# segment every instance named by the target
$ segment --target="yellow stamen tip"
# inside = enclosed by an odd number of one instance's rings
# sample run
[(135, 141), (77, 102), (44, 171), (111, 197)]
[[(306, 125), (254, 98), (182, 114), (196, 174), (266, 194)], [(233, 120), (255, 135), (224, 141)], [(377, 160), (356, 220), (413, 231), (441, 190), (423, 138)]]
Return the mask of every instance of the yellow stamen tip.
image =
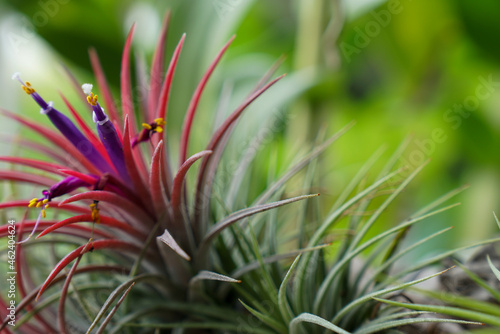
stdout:
[(150, 125), (146, 123), (142, 123), (142, 125), (145, 129), (150, 130), (152, 129), (151, 125)]
[(97, 203), (93, 203), (89, 205), (91, 209), (91, 217), (94, 222), (98, 224), (100, 223), (100, 219), (99, 208), (97, 207)]
[(89, 104), (94, 105), (93, 103), (94, 103), (91, 97), (89, 96), (87, 96), (87, 100)]
[(36, 205), (37, 209), (38, 208), (42, 206), (42, 202), (37, 202)]
[(42, 209), (41, 213), (42, 211), (42, 217), (45, 218), (46, 218), (46, 214), (44, 209)]
[(33, 94), (35, 91), (31, 86), (30, 82), (25, 82), (25, 85), (22, 86), (23, 90), (29, 95)]
[(163, 128), (159, 126), (158, 125), (155, 129), (156, 132), (158, 133), (162, 133), (163, 132)]
[(49, 200), (48, 199), (44, 199), (42, 202), (43, 204), (47, 204)]
[(164, 118), (157, 118), (154, 120), (157, 125), (164, 125), (167, 123), (162, 119)]

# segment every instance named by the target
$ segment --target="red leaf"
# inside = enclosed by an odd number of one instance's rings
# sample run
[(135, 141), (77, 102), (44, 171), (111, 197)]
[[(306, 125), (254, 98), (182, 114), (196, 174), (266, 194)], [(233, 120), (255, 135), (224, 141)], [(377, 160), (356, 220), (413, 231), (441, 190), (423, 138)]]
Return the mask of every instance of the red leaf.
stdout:
[[(89, 273), (94, 272), (98, 272), (115, 273), (119, 275), (127, 275), (129, 269), (124, 267), (104, 265), (90, 265), (77, 269), (75, 274)], [(35, 298), (39, 290), (40, 289), (34, 289), (16, 305), (16, 315), (25, 308), (29, 310), (29, 306)], [(50, 286), (66, 278), (68, 276), (64, 273), (63, 273), (52, 280)], [(9, 318), (6, 318), (0, 327), (0, 330), (4, 330)], [(41, 332), (38, 330), (34, 330), (30, 332), (26, 331), (26, 333), (33, 333), (38, 334)], [(30, 324), (24, 324), (22, 328), (24, 332), (26, 327)], [(0, 297), (0, 305), (3, 303)], [(52, 330), (47, 332), (53, 332)], [(34, 315), (37, 316), (37, 314)]]
[(106, 78), (103, 70), (100, 63), (97, 53), (95, 49), (91, 48), (89, 51), (89, 54), (93, 70), (95, 76), (100, 90), (104, 98), (105, 106), (110, 118), (114, 122), (120, 122), (120, 126), (115, 126), (115, 127), (120, 137), (121, 125), (120, 118), (118, 113)]
[(203, 151), (196, 154), (187, 159), (184, 163), (179, 169), (174, 179), (173, 188), (172, 193), (171, 204), (174, 210), (175, 211), (179, 210), (180, 205), (182, 196), (181, 191), (182, 193), (182, 186), (184, 182), (185, 177), (190, 167), (199, 159), (212, 153), (212, 151), (208, 150), (207, 151)]
[(149, 186), (153, 202), (157, 216), (159, 217), (166, 212), (166, 200), (164, 196), (163, 184), (162, 179), (162, 160), (163, 140), (161, 140), (156, 148), (152, 157), (150, 172)]
[(180, 161), (179, 166), (186, 160), (188, 144), (191, 128), (196, 110), (202, 93), (207, 82), (223, 55), (235, 37), (234, 35), (224, 46), (220, 51), (201, 79), (192, 97), (188, 107), (184, 121), (183, 127), (181, 135), (180, 149), (179, 154)]
[(0, 156), (0, 161), (4, 161), (9, 163), (22, 165), (27, 166), (51, 173), (61, 175), (65, 175), (59, 170), (66, 167), (60, 165), (39, 160), (24, 158)]
[[(88, 252), (87, 245), (86, 244), (79, 247), (65, 256), (54, 268), (49, 275), (43, 284), (38, 293), (35, 300), (38, 300), (41, 295), (47, 288), (58, 274), (70, 263), (78, 257)], [(118, 249), (131, 252), (140, 252), (140, 248), (136, 245), (132, 243), (120, 240), (113, 239), (109, 240), (98, 240), (93, 242), (93, 251), (103, 249)]]
[(124, 117), (128, 117), (130, 122), (130, 127), (133, 133), (137, 132), (136, 131), (136, 121), (134, 112), (134, 108), (132, 94), (130, 72), (130, 52), (132, 40), (135, 28), (135, 23), (131, 28), (126, 41), (122, 56), (121, 71), (121, 95), (123, 115)]
[(184, 42), (186, 34), (183, 34), (180, 40), (175, 49), (169, 64), (163, 85), (161, 90), (160, 101), (155, 118), (161, 118), (166, 120), (166, 113), (168, 105), (168, 102), (171, 90), (172, 82), (175, 71), (177, 64)]
[[(83, 207), (74, 205), (61, 205), (61, 203), (57, 201), (51, 201), (51, 209), (64, 210), (73, 212), (78, 213), (89, 213), (90, 211), (91, 210), (87, 207)], [(0, 209), (22, 207), (28, 207), (30, 201), (26, 200), (21, 200), (17, 201), (13, 201), (0, 203)]]
[(131, 143), (131, 139), (129, 130), (129, 126), (128, 117), (126, 117), (125, 122), (125, 127), (123, 136), (123, 150), (125, 163), (130, 177), (132, 181), (134, 188), (139, 194), (143, 201), (147, 205), (149, 212), (153, 208), (151, 204), (152, 199), (148, 189), (138, 169), (141, 164), (136, 163), (132, 150), (130, 143)]
[(122, 197), (114, 193), (108, 191), (104, 191), (89, 191), (71, 196), (60, 203), (60, 205), (66, 204), (81, 200), (95, 200), (100, 201), (107, 202), (114, 205), (119, 208), (125, 213), (129, 214), (136, 218), (137, 218), (138, 222), (143, 223), (147, 222), (151, 223), (154, 219), (153, 215), (129, 200)]
[(148, 122), (152, 122), (156, 117), (154, 117), (157, 107), (158, 101), (160, 94), (161, 85), (163, 73), (163, 68), (165, 49), (166, 38), (170, 20), (170, 11), (167, 11), (164, 17), (160, 36), (153, 57), (150, 75), (150, 80), (148, 102)]
[(58, 181), (38, 175), (24, 172), (12, 171), (6, 171), (0, 170), (0, 180), (7, 180), (19, 182), (24, 182), (39, 185), (46, 187), (50, 187)]
[[(93, 229), (85, 226), (75, 225), (65, 227), (69, 230), (67, 230), (54, 232), (68, 235), (69, 234), (77, 236), (82, 237), (88, 238), (92, 232)], [(38, 238), (45, 234), (46, 229), (52, 229), (52, 226), (59, 223), (55, 220), (45, 220), (40, 222), (35, 232), (42, 232), (36, 237)], [(36, 223), (34, 220), (30, 220), (23, 223), (18, 223), (14, 224), (16, 231), (18, 231), (22, 227), (29, 230), (33, 229)], [(111, 239), (112, 235), (103, 231), (99, 229), (94, 228), (94, 234), (99, 235), (105, 238)], [(0, 237), (4, 237), (9, 234), (8, 229), (8, 225), (0, 226)], [(80, 231), (84, 233), (69, 233), (70, 230)], [(60, 229), (63, 226), (59, 226)]]
[[(146, 234), (139, 230), (125, 223), (111, 217), (100, 215), (100, 225), (118, 229), (131, 235), (132, 236), (140, 238), (146, 237)], [(68, 225), (82, 222), (86, 222), (90, 223), (93, 222), (92, 215), (90, 214), (84, 214), (71, 217), (58, 222), (53, 222), (35, 238), (39, 238), (58, 229)], [(1, 235), (1, 228), (0, 233)]]
[(2, 136), (0, 134), (0, 141), (4, 143), (4, 144), (9, 143), (12, 145), (23, 147), (35, 152), (40, 153), (53, 160), (58, 161), (61, 163), (67, 163), (67, 161), (64, 157), (51, 147), (46, 146), (30, 140), (26, 140), (18, 137), (14, 138)]

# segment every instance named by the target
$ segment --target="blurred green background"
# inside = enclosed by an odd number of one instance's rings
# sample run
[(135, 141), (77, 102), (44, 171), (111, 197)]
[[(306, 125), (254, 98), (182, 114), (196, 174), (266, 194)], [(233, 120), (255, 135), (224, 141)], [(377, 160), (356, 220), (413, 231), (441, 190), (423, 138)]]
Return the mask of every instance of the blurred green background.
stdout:
[[(120, 60), (125, 36), (132, 23), (137, 21), (134, 60), (151, 59), (164, 12), (171, 8), (172, 17), (167, 46), (168, 57), (183, 32), (188, 34), (176, 76), (168, 118), (169, 143), (174, 155), (179, 131), (189, 98), (202, 74), (217, 51), (234, 33), (238, 36), (209, 84), (194, 126), (196, 133), (189, 152), (203, 149), (215, 123), (242, 99), (265, 72), (284, 53), (287, 59), (277, 72), (290, 74), (253, 106), (242, 120), (229, 153), (237, 160), (239, 152), (261, 131), (272, 139), (258, 155), (263, 167), (252, 186), (255, 194), (264, 186), (258, 179), (271, 173), (268, 166), (271, 160), (278, 174), (299, 154), (305, 152), (324, 128), (329, 135), (354, 119), (357, 124), (323, 156), (317, 176), (323, 203), (326, 209), (361, 165), (380, 147), (388, 148), (380, 163), (406, 139), (410, 144), (399, 164), (414, 168), (430, 158), (430, 163), (391, 212), (386, 222), (393, 225), (403, 213), (411, 212), (449, 190), (468, 184), (470, 188), (460, 195), (461, 206), (418, 227), (410, 237), (414, 239), (443, 227), (456, 226), (452, 235), (436, 242), (434, 251), (482, 239), (496, 232), (492, 211), (499, 212), (500, 158), (497, 152), (500, 142), (500, 45), (496, 39), (500, 34), (500, 2), (496, 0), (469, 1), (463, 0), (403, 0), (399, 1), (345, 0), (188, 0), (150, 1), (0, 0), (1, 47), (0, 52), (0, 106), (45, 121), (10, 77), (13, 72), (19, 71), (49, 100), (62, 104), (58, 90), (72, 98), (77, 98), (61, 68), (62, 63), (67, 64), (81, 82), (93, 81), (87, 51), (92, 46), (97, 49), (109, 80), (118, 93)], [(0, 128), (3, 133), (14, 134), (20, 131), (13, 123), (1, 120)], [(12, 153), (12, 147), (3, 143), (2, 154)], [(281, 126), (268, 126), (277, 122)]]

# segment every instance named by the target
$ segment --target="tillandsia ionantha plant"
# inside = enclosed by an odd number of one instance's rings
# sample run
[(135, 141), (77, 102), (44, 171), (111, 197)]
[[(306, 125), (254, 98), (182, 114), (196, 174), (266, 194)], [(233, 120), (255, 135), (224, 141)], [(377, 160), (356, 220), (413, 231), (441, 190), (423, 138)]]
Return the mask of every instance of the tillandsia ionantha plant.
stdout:
[[(0, 204), (2, 210), (24, 209), (23, 215), (0, 227), (0, 236), (8, 240), (1, 252), (7, 255), (7, 271), (14, 275), (8, 294), (1, 296), (2, 333), (37, 333), (323, 333), (325, 329), (338, 333), (375, 333), (419, 322), (465, 322), (460, 320), (438, 319), (426, 316), (424, 310), (406, 313), (400, 305), (391, 306), (404, 289), (437, 275), (407, 280), (407, 276), (443, 258), (444, 254), (410, 267), (392, 269), (394, 264), (411, 251), (447, 231), (439, 231), (412, 245), (401, 243), (411, 226), (447, 208), (437, 208), (458, 192), (447, 194), (390, 229), (374, 236), (369, 233), (382, 214), (423, 167), (401, 178), (402, 169), (393, 170), (404, 146), (394, 154), (376, 179), (366, 187), (368, 176), (378, 155), (371, 158), (346, 187), (329, 214), (323, 220), (316, 203), (309, 200), (317, 194), (285, 198), (284, 184), (305, 168), (304, 189), (311, 189), (316, 179), (317, 157), (350, 126), (317, 146), (265, 189), (249, 207), (232, 212), (235, 192), (245, 191), (241, 178), (255, 155), (254, 150), (241, 159), (237, 175), (230, 180), (225, 198), (212, 201), (216, 173), (231, 132), (244, 110), (282, 77), (270, 80), (276, 68), (270, 70), (247, 97), (214, 132), (205, 150), (188, 157), (188, 146), (194, 117), (205, 85), (232, 40), (223, 47), (200, 81), (189, 104), (181, 134), (177, 172), (167, 149), (166, 113), (175, 70), (186, 36), (181, 38), (164, 72), (164, 46), (168, 23), (168, 14), (152, 62), (146, 108), (136, 110), (131, 90), (130, 52), (134, 27), (130, 31), (124, 47), (121, 72), (121, 113), (117, 108), (95, 51), (89, 52), (100, 94), (96, 95), (92, 85), (72, 79), (93, 116), (94, 128), (88, 125), (82, 116), (63, 95), (63, 100), (77, 125), (37, 93), (35, 86), (15, 74), (23, 89), (38, 105), (58, 132), (16, 114), (3, 110), (3, 115), (12, 118), (45, 138), (50, 146), (27, 139), (19, 141), (23, 147), (43, 152), (51, 161), (14, 157), (0, 157), (1, 161), (39, 171), (13, 169), (0, 171), (1, 180), (34, 185), (42, 191), (36, 198), (8, 201)], [(192, 189), (186, 183), (186, 174), (198, 159), (196, 183)], [(302, 200), (303, 205), (291, 213), (278, 208)], [(333, 230), (336, 225), (347, 221), (347, 230)], [(290, 267), (282, 267), (282, 260), (294, 260)], [(353, 270), (354, 262), (363, 264)], [(254, 215), (269, 210), (268, 215)]]
[[(90, 55), (106, 110), (102, 107), (98, 96), (92, 90), (94, 85), (85, 83), (81, 86), (82, 96), (88, 103), (97, 135), (68, 101), (62, 98), (79, 126), (58, 110), (53, 102), (46, 102), (30, 82), (22, 80), (18, 72), (12, 77), (21, 83), (22, 88), (39, 106), (59, 133), (23, 117), (4, 110), (2, 115), (12, 118), (46, 138), (53, 145), (44, 147), (28, 140), (23, 145), (38, 148), (56, 161), (48, 162), (16, 157), (1, 157), (2, 161), (30, 167), (56, 177), (59, 181), (27, 171), (1, 171), (1, 179), (47, 187), (34, 199), (1, 203), (2, 209), (21, 207), (28, 208), (23, 218), (1, 227), (0, 234), (4, 237), (15, 234), (17, 241), (15, 247), (9, 243), (10, 272), (16, 272), (16, 291), (21, 299), (13, 312), (9, 310), (1, 331), (10, 332), (15, 324), (16, 332), (69, 333), (84, 327), (89, 332), (98, 327), (101, 333), (107, 325), (128, 293), (131, 302), (122, 309), (142, 313), (131, 316), (130, 321), (136, 318), (145, 319), (148, 312), (165, 322), (180, 321), (186, 318), (232, 318), (231, 310), (204, 307), (197, 313), (195, 304), (184, 303), (205, 300), (200, 287), (203, 280), (221, 281), (230, 284), (240, 281), (212, 271), (215, 263), (211, 255), (214, 241), (223, 230), (248, 216), (310, 197), (302, 196), (240, 210), (213, 224), (209, 209), (212, 183), (219, 159), (233, 126), (247, 106), (281, 78), (268, 81), (271, 71), (215, 132), (205, 150), (188, 158), (187, 153), (192, 124), (202, 92), (210, 76), (233, 39), (224, 46), (202, 78), (190, 102), (182, 130), (178, 170), (174, 174), (165, 144), (165, 127), (166, 112), (176, 66), (186, 36), (181, 36), (165, 75), (163, 70), (165, 37), (168, 25), (168, 14), (152, 63), (147, 109), (139, 114), (142, 130), (137, 130), (130, 78), (130, 51), (134, 27), (130, 32), (124, 47), (121, 76), (122, 114), (118, 113), (96, 53), (92, 51)], [(113, 287), (110, 275), (125, 278), (96, 313), (88, 303), (86, 296)], [(190, 166), (201, 159), (193, 203), (189, 205), (184, 181)], [(53, 268), (42, 284), (38, 285), (39, 274), (52, 263)], [(76, 309), (68, 306), (69, 295), (80, 303)], [(79, 277), (85, 275), (89, 278), (86, 286), (78, 285)], [(61, 150), (71, 157), (71, 164), (57, 154)], [(3, 316), (10, 302), (3, 299), (1, 303)], [(39, 248), (50, 244), (53, 254)], [(140, 302), (138, 295), (150, 296)], [(58, 220), (59, 210), (66, 219)], [(28, 219), (36, 211), (37, 219)], [(68, 253), (59, 259), (60, 251)], [(54, 310), (51, 305), (57, 301), (58, 305)], [(120, 295), (113, 309), (109, 309)]]

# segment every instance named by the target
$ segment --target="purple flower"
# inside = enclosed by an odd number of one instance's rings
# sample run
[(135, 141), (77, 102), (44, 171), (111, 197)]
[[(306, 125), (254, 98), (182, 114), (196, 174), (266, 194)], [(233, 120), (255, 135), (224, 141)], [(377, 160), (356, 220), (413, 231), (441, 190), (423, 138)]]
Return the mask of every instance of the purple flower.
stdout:
[(149, 123), (142, 123), (143, 128), (134, 138), (132, 142), (132, 147), (135, 147), (137, 144), (150, 140), (152, 135), (155, 133), (159, 133), (161, 134), (166, 123), (163, 119), (164, 118), (156, 118), (153, 122)]
[(48, 103), (34, 90), (29, 82), (23, 82), (20, 77), (20, 73), (15, 73), (12, 77), (13, 79), (17, 79), (22, 85), (23, 90), (34, 99), (34, 101), (42, 108), (39, 113), (46, 115), (63, 136), (67, 138), (84, 156), (102, 172), (113, 172), (113, 170), (102, 156), (96, 149), (94, 146), (73, 123), (69, 118), (57, 110), (53, 106), (53, 101)]
[(96, 124), (97, 130), (99, 137), (105, 148), (108, 154), (108, 155), (123, 181), (125, 181), (127, 184), (131, 182), (125, 163), (122, 144), (120, 139), (114, 126), (105, 113), (103, 109), (97, 101), (99, 96), (92, 94), (92, 84), (83, 84), (82, 88), (87, 97), (88, 103), (92, 106), (93, 112), (93, 119)]
[(57, 183), (52, 186), (47, 190), (42, 190), (43, 197), (39, 198), (33, 198), (29, 203), (28, 207), (33, 207), (42, 208), (34, 226), (33, 230), (26, 239), (17, 243), (23, 243), (29, 240), (33, 234), (37, 229), (39, 225), (41, 218), (46, 218), (46, 209), (49, 208), (49, 203), (52, 199), (72, 192), (77, 189), (81, 187), (88, 187), (92, 185), (80, 179), (73, 176), (70, 176)]

